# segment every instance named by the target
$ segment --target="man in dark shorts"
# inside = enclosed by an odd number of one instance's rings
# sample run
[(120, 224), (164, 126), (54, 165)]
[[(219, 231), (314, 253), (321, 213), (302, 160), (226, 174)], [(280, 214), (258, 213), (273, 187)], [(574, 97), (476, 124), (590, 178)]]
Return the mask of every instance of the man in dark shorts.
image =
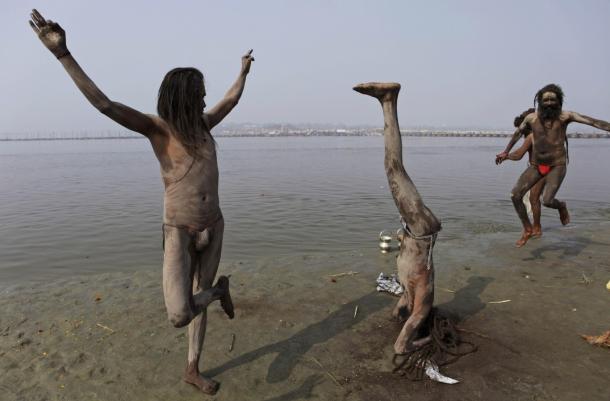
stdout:
[(566, 145), (566, 132), (568, 124), (575, 122), (585, 124), (603, 130), (610, 131), (610, 123), (573, 112), (562, 110), (564, 94), (561, 88), (555, 84), (550, 84), (537, 91), (534, 102), (538, 105), (537, 111), (526, 116), (511, 138), (505, 150), (496, 156), (496, 165), (508, 158), (511, 149), (527, 129), (532, 131), (532, 156), (530, 164), (520, 177), (511, 192), (511, 199), (523, 226), (523, 231), (520, 239), (516, 242), (516, 246), (520, 247), (526, 244), (533, 234), (533, 228), (522, 200), (526, 192), (542, 179), (546, 177), (546, 185), (543, 196), (543, 205), (558, 210), (561, 222), (565, 226), (570, 220), (566, 203), (555, 198), (566, 173), (568, 158)]

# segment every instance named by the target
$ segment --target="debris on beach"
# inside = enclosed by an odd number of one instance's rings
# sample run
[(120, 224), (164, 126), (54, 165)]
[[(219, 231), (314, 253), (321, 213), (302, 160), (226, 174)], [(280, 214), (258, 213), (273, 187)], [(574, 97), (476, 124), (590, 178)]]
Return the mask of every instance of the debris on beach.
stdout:
[(382, 271), (376, 280), (377, 285), (376, 290), (379, 292), (388, 292), (394, 295), (399, 296), (404, 292), (404, 289), (398, 280), (395, 274), (385, 275)]
[(606, 285), (607, 290), (609, 290), (610, 292), (610, 279)]
[(110, 332), (110, 333), (114, 333), (116, 331), (114, 330), (109, 327), (99, 323), (96, 323), (96, 327), (97, 326), (101, 328)]
[(589, 344), (605, 348), (610, 348), (610, 330), (609, 330), (598, 336), (581, 335), (582, 338), (586, 340)]
[(231, 340), (230, 345), (228, 351), (231, 352), (233, 351), (236, 337), (235, 333), (231, 334)]
[(440, 373), (438, 365), (431, 360), (426, 360), (425, 365), (425, 373), (431, 380), (447, 384), (454, 384), (459, 383), (459, 381), (449, 377), (445, 376)]
[(587, 285), (591, 284), (593, 281), (593, 280), (586, 276), (584, 272), (581, 272), (582, 277), (581, 278), (580, 283)]
[(350, 276), (355, 275), (360, 273), (358, 272), (353, 271), (350, 271), (346, 272), (340, 273), (328, 275), (331, 279), (345, 276)]
[(489, 304), (498, 304), (511, 302), (511, 300), (509, 299), (504, 299), (506, 300), (492, 301), (486, 302)]

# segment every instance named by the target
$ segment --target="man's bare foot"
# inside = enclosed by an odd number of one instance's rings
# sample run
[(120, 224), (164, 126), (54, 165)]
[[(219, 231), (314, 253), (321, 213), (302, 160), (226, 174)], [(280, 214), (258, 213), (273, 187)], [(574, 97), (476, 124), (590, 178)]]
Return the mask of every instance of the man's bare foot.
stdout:
[(540, 238), (542, 235), (542, 230), (541, 226), (535, 226), (532, 228), (531, 237), (532, 239), (536, 238)]
[(234, 318), (234, 308), (231, 297), (229, 289), (229, 278), (226, 276), (220, 276), (217, 281), (215, 287), (219, 289), (223, 290), (223, 294), (220, 299), (221, 306), (229, 318), (232, 319)]
[(401, 87), (399, 83), (388, 83), (370, 82), (368, 83), (362, 83), (357, 85), (353, 87), (354, 90), (360, 93), (372, 96), (380, 100), (389, 100), (393, 98), (397, 97), (399, 91)]
[(570, 217), (568, 211), (567, 206), (565, 202), (563, 202), (561, 207), (559, 209), (559, 213), (561, 222), (564, 226), (570, 223)]
[(204, 393), (210, 395), (215, 395), (219, 388), (220, 383), (204, 376), (195, 370), (187, 369), (184, 376), (183, 380), (187, 383), (193, 385), (199, 389)]
[(530, 230), (524, 230), (521, 237), (515, 244), (515, 246), (519, 248), (525, 245), (527, 242), (532, 236), (532, 231)]

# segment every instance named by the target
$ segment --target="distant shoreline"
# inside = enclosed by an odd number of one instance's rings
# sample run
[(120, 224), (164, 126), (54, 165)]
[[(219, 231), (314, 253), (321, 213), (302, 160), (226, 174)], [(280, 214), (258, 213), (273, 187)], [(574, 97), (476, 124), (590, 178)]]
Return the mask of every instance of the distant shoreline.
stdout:
[[(217, 138), (265, 137), (351, 137), (374, 136), (382, 136), (381, 130), (356, 131), (338, 130), (312, 130), (300, 131), (272, 132), (258, 132), (252, 133), (238, 132), (224, 132), (214, 135)], [(510, 137), (513, 133), (500, 131), (401, 131), (402, 137), (468, 137), (487, 138)], [(53, 136), (27, 136), (11, 138), (9, 137), (0, 138), (0, 142), (25, 141), (44, 141), (67, 140), (94, 140), (137, 139), (144, 139), (145, 137), (140, 135), (127, 133), (119, 135), (102, 135), (80, 136), (61, 135)], [(568, 133), (568, 138), (573, 139), (610, 139), (610, 133)]]

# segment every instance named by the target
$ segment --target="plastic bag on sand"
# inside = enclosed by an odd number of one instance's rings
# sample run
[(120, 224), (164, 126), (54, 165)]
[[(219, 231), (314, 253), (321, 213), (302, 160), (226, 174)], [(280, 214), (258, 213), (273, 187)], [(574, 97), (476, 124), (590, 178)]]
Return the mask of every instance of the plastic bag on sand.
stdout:
[(459, 383), (459, 381), (446, 376), (440, 373), (439, 368), (434, 362), (430, 360), (426, 360), (425, 367), (425, 373), (431, 380), (447, 384), (454, 384)]
[(398, 280), (395, 274), (387, 275), (381, 272), (376, 280), (377, 285), (376, 290), (380, 292), (388, 292), (393, 294), (399, 296), (405, 291), (402, 286)]

